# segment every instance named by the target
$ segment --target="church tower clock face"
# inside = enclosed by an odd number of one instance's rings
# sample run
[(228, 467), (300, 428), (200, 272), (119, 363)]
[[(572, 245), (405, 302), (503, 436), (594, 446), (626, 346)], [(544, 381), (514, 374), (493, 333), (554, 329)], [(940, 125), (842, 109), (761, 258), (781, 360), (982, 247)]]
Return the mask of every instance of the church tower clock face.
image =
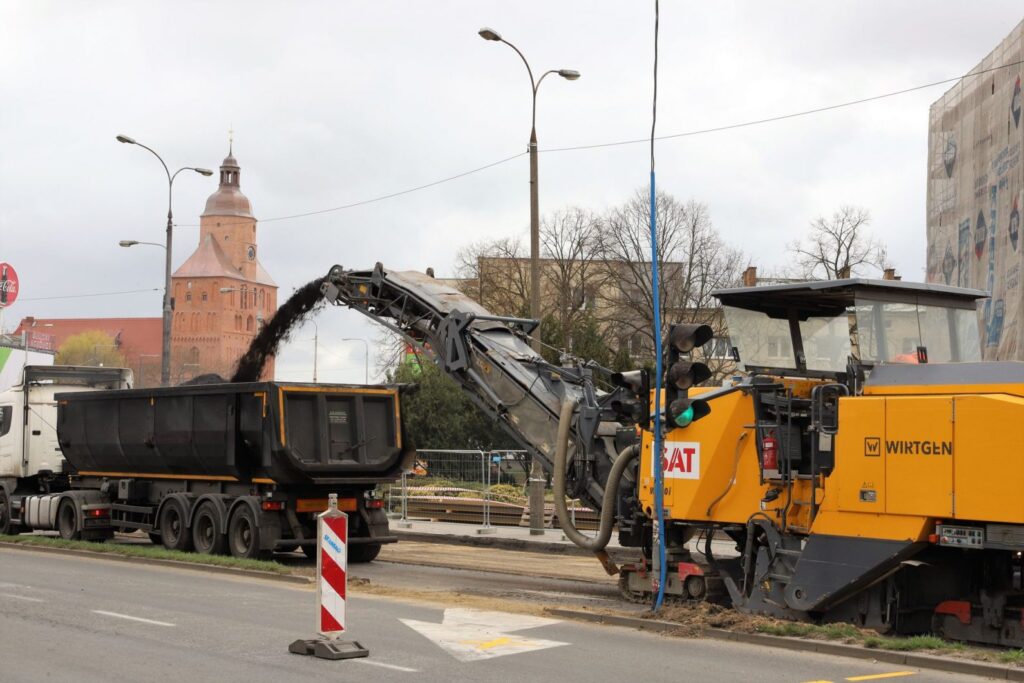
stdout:
[(249, 245), (247, 249), (247, 257), (249, 261), (254, 261), (256, 257), (256, 247), (253, 245)]

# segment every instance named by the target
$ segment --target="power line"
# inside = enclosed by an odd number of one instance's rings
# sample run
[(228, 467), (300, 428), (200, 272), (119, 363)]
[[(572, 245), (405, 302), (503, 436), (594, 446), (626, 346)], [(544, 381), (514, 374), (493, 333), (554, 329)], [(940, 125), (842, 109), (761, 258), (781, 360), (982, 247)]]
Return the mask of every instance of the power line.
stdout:
[[(259, 220), (263, 223), (306, 217), (344, 210), (382, 201), (419, 191), (468, 176), (494, 167), (503, 164), (527, 154), (527, 152), (522, 152), (497, 161), (454, 175), (421, 185), (365, 200), (325, 209)], [(175, 224), (184, 227), (198, 227), (198, 224)]]
[[(1024, 59), (1010, 63), (912, 87), (863, 98), (765, 118), (653, 137), (648, 137), (608, 142), (543, 149), (539, 149), (540, 153), (551, 153), (597, 149), (643, 143), (651, 144), (655, 141), (685, 138), (772, 123), (854, 106), (910, 93), (958, 81), (991, 72), (1024, 64)], [(263, 219), (260, 223), (266, 223), (307, 217), (340, 211), (390, 199), (440, 185), (504, 164), (527, 154), (522, 152), (517, 154), (447, 177), (413, 187), (355, 202), (325, 209)], [(198, 224), (175, 224), (179, 227), (198, 227)]]
[(152, 288), (148, 289), (128, 290), (121, 291), (66, 295), (40, 297), (20, 298), (19, 301), (35, 301), (65, 299), (71, 299), (92, 297), (111, 296), (160, 291), (162, 288)]
[[(1024, 64), (1024, 59), (1001, 66), (970, 73), (964, 76), (954, 77), (900, 90), (826, 106), (771, 117), (715, 127), (684, 132), (656, 137), (655, 140), (667, 140), (713, 133), (753, 126), (806, 116), (844, 108), (901, 95), (961, 80), (965, 78)], [(649, 137), (613, 142), (545, 149), (540, 152), (558, 152), (584, 150), (651, 142)]]

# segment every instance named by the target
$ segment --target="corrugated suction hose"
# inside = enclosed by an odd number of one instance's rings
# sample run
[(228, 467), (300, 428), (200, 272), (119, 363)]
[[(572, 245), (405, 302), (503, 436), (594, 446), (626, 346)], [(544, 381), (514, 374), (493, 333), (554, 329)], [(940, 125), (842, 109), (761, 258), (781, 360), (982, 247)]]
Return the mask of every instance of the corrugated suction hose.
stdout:
[(567, 400), (562, 403), (559, 421), (556, 444), (553, 479), (555, 510), (564, 533), (574, 544), (586, 550), (597, 553), (602, 552), (609, 542), (614, 522), (618, 487), (626, 468), (640, 453), (640, 443), (625, 447), (618, 455), (612, 467), (605, 485), (600, 514), (598, 531), (596, 537), (590, 538), (579, 532), (573, 524), (566, 502), (566, 466), (569, 436), (572, 416), (576, 406), (576, 401)]

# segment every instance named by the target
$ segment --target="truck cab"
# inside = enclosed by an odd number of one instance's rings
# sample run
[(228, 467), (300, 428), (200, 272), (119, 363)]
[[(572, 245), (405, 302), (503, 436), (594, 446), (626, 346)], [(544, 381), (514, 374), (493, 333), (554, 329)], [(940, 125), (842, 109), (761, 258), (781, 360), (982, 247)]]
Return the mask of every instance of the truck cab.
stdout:
[(51, 487), (66, 486), (64, 459), (59, 446), (56, 430), (57, 420), (57, 405), (54, 394), (105, 389), (129, 389), (134, 380), (130, 369), (75, 366), (39, 366), (29, 365), (24, 367), (20, 383), (0, 393), (0, 533), (4, 532), (10, 519), (10, 504), (15, 495), (44, 492)]

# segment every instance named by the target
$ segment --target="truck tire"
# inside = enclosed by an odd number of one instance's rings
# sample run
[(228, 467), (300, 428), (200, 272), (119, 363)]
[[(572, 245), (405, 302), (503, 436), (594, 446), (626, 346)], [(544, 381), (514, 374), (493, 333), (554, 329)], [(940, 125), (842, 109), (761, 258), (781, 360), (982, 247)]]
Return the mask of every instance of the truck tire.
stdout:
[[(152, 542), (161, 543), (169, 550), (187, 552), (192, 549), (192, 537), (187, 526), (186, 513), (180, 501), (173, 499), (166, 502), (160, 513), (159, 522), (159, 527), (161, 534), (159, 539)], [(154, 535), (150, 535), (151, 541)]]
[(226, 550), (226, 544), (225, 535), (219, 527), (218, 521), (219, 517), (211, 502), (203, 502), (197, 508), (192, 519), (192, 538), (195, 551), (204, 554), (224, 554)]
[(302, 545), (301, 549), (303, 553), (308, 559), (312, 560), (316, 560), (318, 556), (317, 554), (318, 546), (314, 543), (310, 545)]
[(78, 514), (77, 507), (74, 501), (69, 498), (65, 498), (59, 505), (57, 515), (57, 529), (62, 539), (67, 540), (80, 540), (81, 536), (81, 532), (78, 528)]
[(366, 544), (349, 544), (348, 549), (348, 561), (351, 563), (368, 563), (375, 559), (378, 555), (382, 546), (378, 543), (370, 543)]
[(9, 499), (6, 492), (3, 487), (0, 487), (0, 535), (7, 535), (12, 532), (11, 513)]
[(227, 541), (231, 555), (237, 558), (256, 559), (269, 559), (272, 554), (272, 550), (264, 550), (260, 548), (260, 528), (255, 514), (249, 505), (244, 503), (238, 505), (232, 514), (228, 527)]

